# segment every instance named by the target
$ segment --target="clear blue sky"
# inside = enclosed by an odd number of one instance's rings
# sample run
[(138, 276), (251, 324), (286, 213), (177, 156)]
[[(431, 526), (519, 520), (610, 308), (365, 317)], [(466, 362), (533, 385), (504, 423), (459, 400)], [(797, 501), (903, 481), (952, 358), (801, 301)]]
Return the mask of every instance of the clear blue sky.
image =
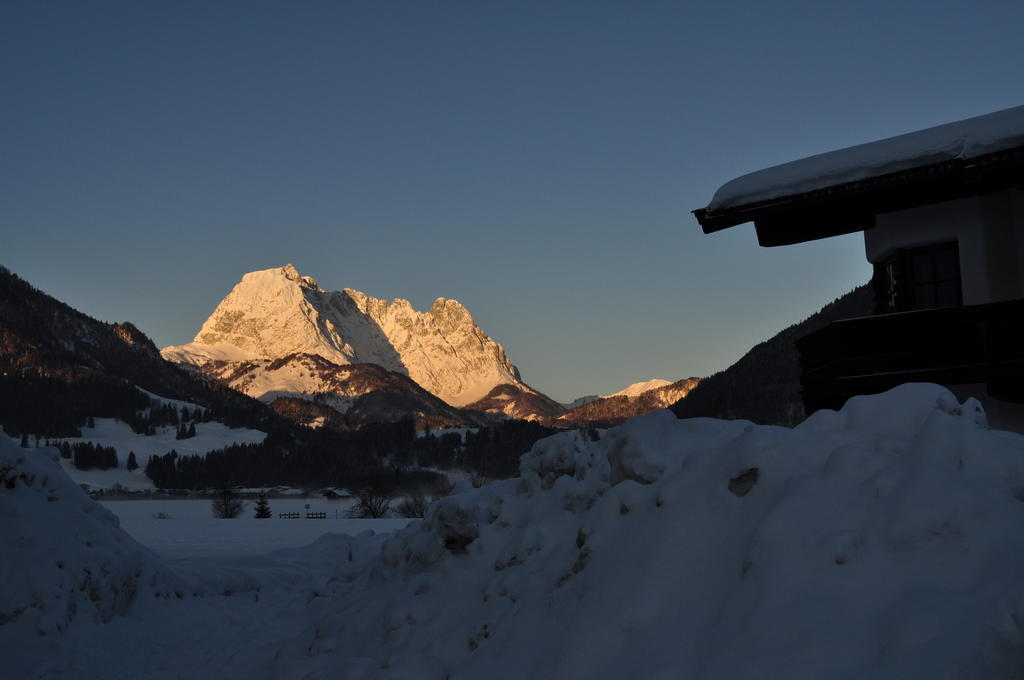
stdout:
[(463, 301), (486, 332), (501, 342), (528, 382), (559, 400), (613, 391), (637, 380), (709, 374), (870, 276), (858, 235), (776, 250), (759, 248), (749, 225), (705, 237), (689, 212), (708, 203), (716, 187), (739, 174), (809, 155), (1024, 103), (1024, 2), (457, 2), (33, 2), (0, 2), (0, 262), (54, 296), (104, 321), (132, 320), (161, 346), (186, 342), (243, 272), (291, 263), (328, 289), (355, 288), (380, 298), (404, 297), (423, 310), (439, 295)]

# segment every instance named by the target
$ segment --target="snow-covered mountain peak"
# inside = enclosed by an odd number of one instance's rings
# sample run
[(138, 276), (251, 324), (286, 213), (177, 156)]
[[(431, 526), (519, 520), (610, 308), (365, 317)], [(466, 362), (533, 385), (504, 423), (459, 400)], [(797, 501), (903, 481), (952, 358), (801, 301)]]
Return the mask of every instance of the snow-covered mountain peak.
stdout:
[(503, 347), (482, 332), (467, 309), (454, 299), (438, 298), (428, 312), (418, 312), (407, 299), (396, 298), (388, 302), (347, 287), (339, 292), (323, 291), (312, 277), (303, 275), (291, 264), (276, 268), (247, 273), (217, 307), (190, 344), (165, 348), (161, 354), (170, 361), (202, 367), (211, 361), (249, 361), (272, 360), (295, 354), (317, 355), (335, 364), (375, 363), (388, 370), (409, 376), (425, 389), (449, 403), (458, 407), (479, 400), (500, 384), (519, 385), (518, 372), (505, 355)]
[(442, 298), (438, 298), (434, 303), (429, 312), (434, 324), (441, 329), (450, 330), (475, 324), (469, 311), (460, 303), (456, 300)]
[(351, 349), (338, 334), (329, 319), (325, 319), (319, 306), (323, 293), (312, 277), (303, 277), (291, 264), (283, 267), (247, 273), (225, 298), (221, 301), (190, 344), (211, 348), (222, 348), (221, 352), (204, 351), (200, 354), (233, 359), (271, 358), (294, 352), (317, 354), (344, 363), (351, 362)]
[(672, 384), (672, 381), (661, 379), (652, 379), (646, 381), (634, 383), (619, 391), (605, 397), (625, 396), (630, 397), (637, 397), (646, 392), (651, 390), (656, 389)]
[(438, 297), (433, 304), (430, 311), (435, 314), (439, 314), (449, 310), (459, 310), (466, 311), (466, 309), (458, 300), (445, 298), (446, 297)]
[(255, 271), (244, 274), (240, 282), (236, 286), (256, 287), (262, 289), (276, 289), (293, 284), (309, 289), (320, 290), (316, 280), (312, 277), (303, 275), (291, 264), (284, 265), (286, 266)]

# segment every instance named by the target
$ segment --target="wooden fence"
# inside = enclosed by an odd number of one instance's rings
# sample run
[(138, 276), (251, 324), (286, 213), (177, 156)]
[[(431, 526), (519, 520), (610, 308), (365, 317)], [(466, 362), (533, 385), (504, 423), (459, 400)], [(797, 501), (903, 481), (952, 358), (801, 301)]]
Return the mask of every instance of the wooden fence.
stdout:
[[(305, 519), (327, 519), (327, 512), (305, 512)], [(302, 515), (298, 512), (279, 512), (279, 518), (284, 519), (299, 519)]]

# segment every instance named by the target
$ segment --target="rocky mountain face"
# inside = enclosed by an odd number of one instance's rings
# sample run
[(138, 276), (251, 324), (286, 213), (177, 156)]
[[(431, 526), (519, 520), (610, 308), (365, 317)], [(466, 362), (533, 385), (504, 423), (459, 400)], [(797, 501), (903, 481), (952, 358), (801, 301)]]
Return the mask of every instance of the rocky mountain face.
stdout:
[[(165, 359), (190, 367), (251, 396), (269, 402), (280, 397), (314, 398), (345, 414), (365, 394), (382, 391), (416, 403), (440, 424), (464, 407), (517, 417), (533, 416), (530, 404), (542, 405), (545, 411), (561, 408), (520, 381), (518, 371), (505, 354), (504, 349), (477, 326), (468, 310), (455, 300), (438, 298), (428, 312), (417, 312), (407, 300), (384, 301), (351, 289), (335, 292), (323, 291), (312, 277), (301, 275), (292, 265), (247, 274), (219, 304), (190, 344), (165, 348), (161, 353)], [(509, 397), (498, 404), (488, 400), (494, 389), (510, 385)], [(345, 368), (372, 364), (382, 367), (383, 372)], [(473, 414), (458, 416), (463, 424), (473, 424)]]
[(674, 382), (657, 379), (634, 384), (612, 395), (587, 402), (577, 407), (568, 410), (550, 420), (553, 425), (561, 427), (580, 427), (590, 425), (609, 426), (619, 424), (631, 417), (645, 414), (660, 408), (666, 408), (686, 397), (699, 383), (700, 379), (692, 377)]
[[(203, 366), (203, 373), (221, 383), (246, 394), (255, 395), (277, 407), (277, 402), (294, 399), (310, 402), (345, 415), (349, 422), (393, 422), (411, 414), (418, 423), (434, 429), (452, 426), (487, 425), (491, 419), (470, 410), (453, 407), (425, 390), (409, 377), (374, 364), (336, 364), (316, 354), (290, 354), (273, 360), (265, 359), (242, 361), (210, 360)], [(308, 425), (314, 425), (323, 415), (321, 409), (307, 409), (307, 415), (293, 419)], [(292, 404), (290, 413), (298, 414), (298, 405)]]
[(496, 414), (502, 414), (511, 418), (526, 420), (547, 420), (564, 412), (565, 408), (545, 395), (525, 386), (512, 384), (503, 384), (495, 387), (482, 399), (472, 403), (467, 408), (481, 412)]

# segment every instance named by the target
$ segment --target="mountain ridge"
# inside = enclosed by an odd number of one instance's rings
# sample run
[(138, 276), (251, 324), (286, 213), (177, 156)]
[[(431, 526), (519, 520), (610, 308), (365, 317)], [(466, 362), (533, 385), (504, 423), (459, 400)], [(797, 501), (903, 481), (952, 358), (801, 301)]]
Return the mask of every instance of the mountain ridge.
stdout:
[(620, 390), (611, 394), (602, 396), (602, 398), (607, 398), (620, 396), (637, 397), (648, 391), (664, 387), (673, 383), (674, 381), (656, 378), (645, 381), (635, 382)]
[[(657, 379), (633, 384), (618, 393), (586, 402), (552, 418), (551, 423), (563, 427), (580, 427), (596, 425), (607, 426), (620, 424), (629, 418), (647, 413), (660, 408), (666, 408), (686, 397), (700, 382), (699, 378), (692, 377), (670, 382)], [(642, 389), (648, 385), (656, 385), (648, 389)]]
[[(246, 273), (215, 309), (189, 344), (165, 347), (160, 353), (165, 359), (193, 369), (267, 403), (278, 395), (305, 398), (335, 389), (338, 397), (330, 406), (345, 414), (355, 396), (336, 379), (342, 367), (374, 363), (388, 372), (406, 377), (445, 405), (433, 410), (438, 413), (451, 408), (485, 409), (494, 414), (515, 417), (536, 417), (558, 413), (562, 408), (521, 381), (520, 374), (500, 344), (482, 331), (466, 308), (456, 300), (439, 296), (426, 313), (415, 310), (409, 301), (398, 297), (388, 302), (351, 288), (331, 292), (323, 290), (313, 277), (303, 275), (290, 265)], [(518, 405), (498, 404), (491, 398), (495, 389), (507, 385), (515, 388), (504, 393)], [(278, 360), (293, 356), (293, 370), (284, 373)], [(324, 361), (311, 362), (314, 355)], [(387, 379), (392, 386), (399, 380)], [(531, 410), (535, 405), (543, 414)]]

